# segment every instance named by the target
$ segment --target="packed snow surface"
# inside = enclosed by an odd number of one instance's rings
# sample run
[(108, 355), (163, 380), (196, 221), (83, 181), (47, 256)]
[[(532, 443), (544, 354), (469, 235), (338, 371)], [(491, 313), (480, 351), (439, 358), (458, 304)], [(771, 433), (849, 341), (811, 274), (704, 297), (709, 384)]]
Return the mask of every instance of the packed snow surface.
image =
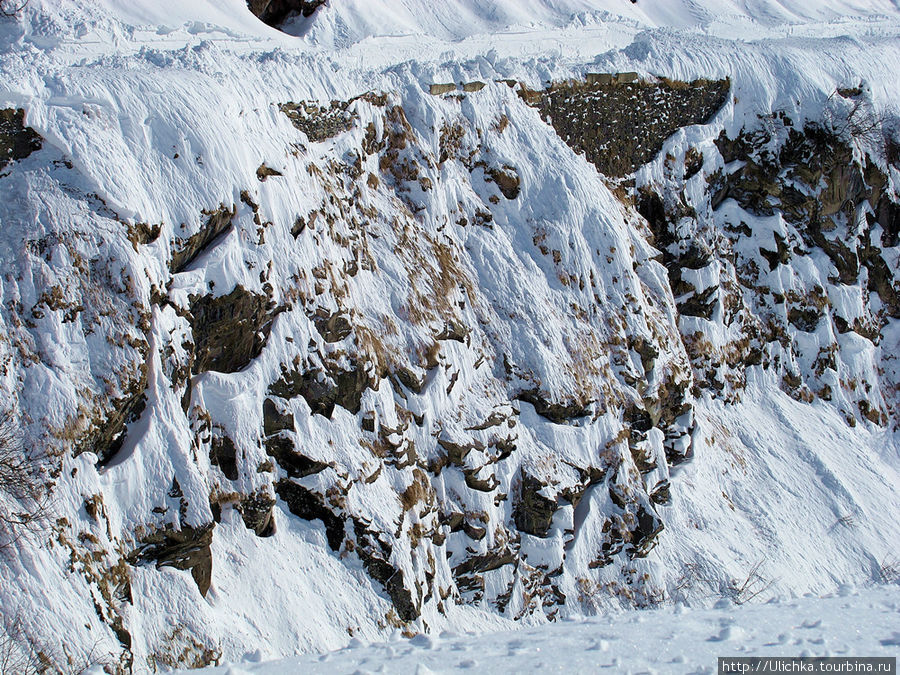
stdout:
[(309, 655), (273, 662), (228, 664), (205, 671), (211, 675), (287, 675), (295, 673), (328, 673), (332, 675), (375, 673), (422, 675), (454, 672), (503, 673), (717, 673), (717, 657), (896, 657), (900, 649), (900, 589), (896, 586), (858, 589), (843, 587), (835, 595), (774, 601), (763, 604), (737, 606), (722, 600), (714, 608), (697, 609), (680, 605), (652, 611), (628, 611), (595, 618), (566, 620), (556, 624), (502, 633), (444, 632), (439, 635), (417, 635), (407, 640), (397, 631), (388, 642), (369, 644), (354, 639), (345, 649), (320, 655)]

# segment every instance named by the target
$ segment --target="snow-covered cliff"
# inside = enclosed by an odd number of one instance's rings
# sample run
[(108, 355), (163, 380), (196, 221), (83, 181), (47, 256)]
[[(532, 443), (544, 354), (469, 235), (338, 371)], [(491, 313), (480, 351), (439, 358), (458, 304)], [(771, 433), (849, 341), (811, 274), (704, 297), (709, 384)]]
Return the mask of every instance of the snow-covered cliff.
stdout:
[[(16, 19), (3, 20), (0, 92), (1, 392), (39, 495), (0, 491), (0, 596), (8, 638), (60, 668), (94, 662), (139, 671), (205, 664), (262, 649), (264, 657), (333, 648), (399, 627), (408, 632), (540, 622), (612, 607), (832, 590), (837, 584), (890, 578), (900, 537), (898, 481), (898, 141), (895, 112), (900, 16), (893, 2), (451, 2), (331, 2), (277, 30), (260, 23), (243, 2), (31, 2)], [(41, 511), (26, 528), (11, 522), (27, 511)]]

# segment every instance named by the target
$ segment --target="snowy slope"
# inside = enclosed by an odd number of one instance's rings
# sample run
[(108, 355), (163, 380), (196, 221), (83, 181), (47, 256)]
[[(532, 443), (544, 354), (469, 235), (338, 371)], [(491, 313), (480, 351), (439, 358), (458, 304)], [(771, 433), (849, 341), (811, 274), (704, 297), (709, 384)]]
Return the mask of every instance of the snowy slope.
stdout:
[[(0, 599), (5, 617), (25, 622), (16, 639), (39, 646), (60, 663), (98, 658), (135, 671), (342, 648), (352, 637), (373, 642), (399, 628), (410, 633), (499, 629), (627, 606), (709, 602), (752, 573), (768, 595), (820, 594), (882, 578), (896, 560), (900, 523), (896, 353), (900, 329), (866, 275), (837, 283), (830, 259), (781, 214), (752, 214), (735, 198), (713, 209), (709, 187), (716, 172), (741, 170), (714, 143), (723, 131), (732, 138), (777, 110), (796, 121), (821, 120), (835, 90), (866, 82), (866, 104), (880, 111), (897, 96), (900, 14), (895, 2), (452, 2), (360, 2), (336, 0), (283, 33), (259, 23), (239, 0), (224, 2), (32, 1), (19, 20), (1, 22), (0, 108), (22, 108), (44, 147), (0, 170), (0, 254), (2, 258), (2, 401), (14, 411), (53, 488), (51, 517), (0, 553)], [(634, 193), (602, 176), (501, 78), (541, 89), (547, 81), (632, 70), (684, 80), (731, 77), (731, 96), (708, 123), (681, 128), (633, 181), (685, 206), (672, 229), (709, 249), (710, 263), (684, 272), (698, 294), (718, 288), (710, 317), (688, 316)], [(816, 330), (798, 330), (774, 295), (811, 295), (820, 286), (828, 296)], [(862, 203), (830, 233), (869, 251), (888, 226), (865, 224), (874, 209)], [(755, 366), (746, 367), (745, 326), (771, 319), (781, 330)], [(851, 164), (870, 153), (894, 195), (900, 176), (870, 143), (853, 146)], [(469, 95), (431, 96), (430, 84), (477, 80), (488, 86)], [(336, 115), (338, 129), (297, 128), (281, 106), (298, 115)], [(778, 234), (798, 251), (792, 261), (769, 269), (760, 250), (778, 251)], [(740, 263), (756, 264), (767, 299), (741, 288)], [(328, 378), (343, 377), (338, 406), (315, 398)], [(634, 412), (652, 418), (643, 438), (631, 435)], [(125, 409), (121, 447), (104, 436)], [(887, 268), (897, 270), (898, 246), (883, 245)], [(696, 175), (683, 169), (692, 151), (703, 159)], [(707, 337), (711, 357), (699, 353), (697, 333)], [(784, 375), (802, 381), (791, 398)], [(22, 507), (3, 494), (4, 513)], [(834, 317), (861, 328), (841, 332)], [(730, 232), (752, 231), (729, 245)]]
[(535, 29), (570, 26), (589, 27), (610, 23), (626, 26), (727, 31), (734, 37), (737, 31), (752, 31), (756, 28), (781, 30), (787, 25), (803, 25), (849, 19), (860, 20), (898, 15), (898, 6), (890, 0), (832, 0), (816, 2), (786, 0), (673, 0), (669, 2), (655, 1), (634, 3), (616, 0), (503, 0), (484, 4), (454, 0), (425, 8), (416, 0), (386, 1), (346, 0), (340, 3), (335, 2), (310, 19), (299, 18), (287, 24), (287, 30), (303, 36), (313, 44), (343, 47), (367, 38), (413, 35), (426, 35), (450, 42), (480, 34), (511, 33), (533, 33)]

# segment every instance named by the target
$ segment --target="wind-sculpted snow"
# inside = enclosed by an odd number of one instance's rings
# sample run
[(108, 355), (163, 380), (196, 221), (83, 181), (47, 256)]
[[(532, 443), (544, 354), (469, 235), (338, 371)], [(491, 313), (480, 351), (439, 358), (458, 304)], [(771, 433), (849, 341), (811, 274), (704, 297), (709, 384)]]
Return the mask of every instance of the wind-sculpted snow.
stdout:
[(609, 23), (656, 28), (669, 27), (733, 32), (736, 25), (744, 30), (777, 29), (787, 25), (841, 20), (847, 17), (897, 16), (898, 8), (892, 0), (820, 0), (813, 2), (798, 0), (677, 0), (632, 3), (626, 0), (496, 0), (486, 3), (469, 0), (452, 0), (435, 5), (423, 5), (422, 0), (333, 0), (313, 16), (289, 19), (283, 29), (301, 35), (312, 43), (332, 47), (346, 47), (353, 43), (387, 36), (426, 35), (450, 42), (484, 34), (529, 32), (539, 27), (594, 26)]
[[(340, 648), (353, 638), (533, 624), (614, 608), (834, 590), (838, 583), (887, 579), (898, 534), (897, 459), (897, 168), (887, 104), (899, 58), (896, 11), (878, 6), (863, 19), (832, 20), (848, 3), (766, 4), (779, 13), (758, 15), (736, 5), (732, 25), (747, 41), (718, 38), (726, 18), (680, 22), (655, 5), (615, 3), (626, 19), (561, 2), (479, 4), (471, 30), (446, 20), (440, 32), (411, 2), (392, 6), (404, 30), (329, 33), (355, 5), (337, 0), (320, 7), (299, 39), (261, 25), (241, 2), (85, 5), (34, 0), (18, 20), (0, 24), (7, 41), (2, 58), (0, 208), (2, 323), (0, 390), (48, 493), (40, 528), (0, 531), (0, 602), (15, 644), (60, 664), (97, 659), (120, 671), (194, 666), (241, 658), (262, 644), (264, 657)], [(601, 106), (595, 84), (625, 100), (637, 89), (677, 91), (678, 113), (641, 104), (639, 153), (604, 163), (618, 136), (637, 133), (631, 117), (604, 114), (602, 135), (581, 105), (530, 107), (535, 92), (571, 88)], [(842, 123), (859, 113), (878, 123), (862, 135)], [(0, 516), (34, 506), (0, 493)], [(355, 18), (372, 24), (383, 7), (374, 4)], [(798, 23), (793, 37), (775, 18), (789, 15)]]

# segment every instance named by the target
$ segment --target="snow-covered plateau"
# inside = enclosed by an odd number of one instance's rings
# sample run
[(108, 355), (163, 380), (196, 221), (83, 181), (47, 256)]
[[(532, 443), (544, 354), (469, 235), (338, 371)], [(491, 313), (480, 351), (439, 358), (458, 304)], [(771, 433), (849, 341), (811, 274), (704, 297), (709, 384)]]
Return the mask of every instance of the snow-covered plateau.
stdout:
[(900, 4), (891, 0), (121, 0), (0, 0), (0, 137), (0, 672), (153, 672), (237, 663), (232, 672), (271, 672), (255, 663), (287, 657), (272, 672), (472, 668), (503, 673), (570, 668), (691, 672), (715, 667), (714, 654), (897, 655), (900, 564), (900, 189)]

